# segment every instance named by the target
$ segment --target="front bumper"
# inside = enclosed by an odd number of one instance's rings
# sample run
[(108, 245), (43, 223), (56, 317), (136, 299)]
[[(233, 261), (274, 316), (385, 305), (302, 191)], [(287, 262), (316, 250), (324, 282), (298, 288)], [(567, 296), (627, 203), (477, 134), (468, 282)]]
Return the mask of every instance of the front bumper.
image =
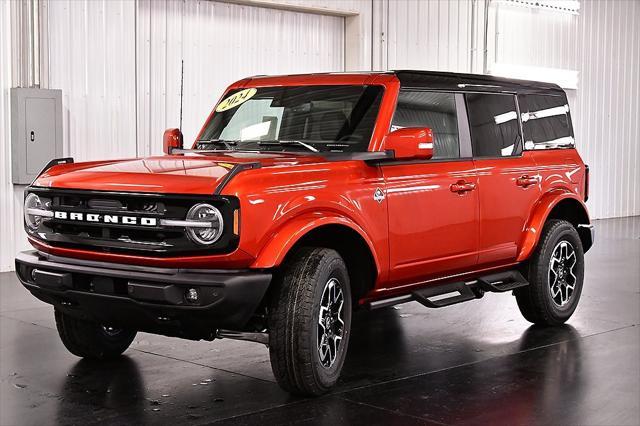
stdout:
[[(259, 306), (273, 277), (269, 272), (237, 270), (171, 269), (88, 261), (58, 257), (35, 251), (27, 251), (18, 254), (15, 260), (17, 275), (23, 285), (36, 297), (70, 315), (112, 326), (193, 339), (211, 339), (218, 328), (242, 330)], [(198, 303), (189, 303), (185, 297), (185, 291), (192, 288), (198, 291)]]

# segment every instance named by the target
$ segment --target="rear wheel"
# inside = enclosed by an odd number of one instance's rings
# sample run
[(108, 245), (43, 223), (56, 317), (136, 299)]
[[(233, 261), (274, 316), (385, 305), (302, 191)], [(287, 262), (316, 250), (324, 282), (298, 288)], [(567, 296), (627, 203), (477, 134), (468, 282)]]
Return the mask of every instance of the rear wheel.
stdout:
[(582, 244), (575, 227), (569, 222), (562, 220), (552, 219), (545, 224), (538, 245), (530, 261), (529, 268), (529, 279), (530, 285), (515, 290), (515, 294), (520, 311), (527, 320), (533, 323), (547, 325), (558, 325), (567, 321), (576, 309), (582, 290), (584, 274), (584, 254)]
[(57, 330), (62, 341), (66, 348), (72, 353), (78, 357), (101, 360), (113, 359), (119, 356), (128, 348), (135, 337), (136, 331), (121, 329), (103, 325), (93, 322), (72, 317), (55, 309), (55, 318)]
[(352, 307), (349, 278), (344, 261), (336, 251), (324, 248), (302, 248), (287, 261), (274, 285), (269, 311), (269, 346), (272, 369), (280, 386), (292, 393), (306, 395), (319, 395), (328, 391), (338, 380), (344, 362), (349, 339)]

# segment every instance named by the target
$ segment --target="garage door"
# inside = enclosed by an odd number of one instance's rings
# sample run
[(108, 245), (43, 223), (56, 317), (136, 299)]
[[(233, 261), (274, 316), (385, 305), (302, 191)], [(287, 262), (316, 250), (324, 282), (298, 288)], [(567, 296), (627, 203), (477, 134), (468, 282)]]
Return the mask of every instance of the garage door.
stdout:
[(184, 92), (183, 129), (186, 143), (192, 141), (221, 93), (228, 84), (243, 77), (259, 74), (282, 74), (344, 70), (344, 18), (209, 1), (177, 1), (173, 2), (138, 2), (136, 46), (137, 55), (138, 145), (140, 154), (160, 152), (163, 128), (179, 126), (180, 60), (184, 59)]

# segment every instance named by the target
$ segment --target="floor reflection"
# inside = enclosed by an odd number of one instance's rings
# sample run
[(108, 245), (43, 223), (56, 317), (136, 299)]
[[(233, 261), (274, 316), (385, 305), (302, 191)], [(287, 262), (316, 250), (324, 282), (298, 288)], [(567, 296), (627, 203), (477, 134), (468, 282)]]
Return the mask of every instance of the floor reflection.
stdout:
[[(582, 372), (583, 358), (578, 332), (570, 325), (554, 328), (530, 327), (523, 333), (519, 341), (520, 352), (497, 357), (481, 362), (472, 362), (453, 368), (437, 370), (408, 379), (346, 392), (346, 398), (438, 422), (448, 423), (493, 424), (581, 424), (585, 420), (578, 409), (587, 380)], [(540, 342), (554, 340), (555, 344), (540, 350)], [(434, 363), (425, 358), (424, 364)]]
[(58, 424), (66, 424), (78, 422), (87, 415), (87, 410), (93, 411), (97, 419), (114, 415), (116, 413), (122, 414), (126, 413), (127, 421), (131, 424), (141, 424), (144, 420), (146, 407), (153, 404), (145, 399), (144, 383), (138, 366), (134, 360), (125, 355), (116, 360), (107, 362), (99, 362), (83, 359), (77, 362), (67, 373), (67, 377), (60, 392), (61, 397), (57, 414)]
[[(514, 392), (507, 401), (515, 400), (514, 405), (519, 405), (524, 408), (523, 412), (526, 416), (522, 421), (550, 424), (557, 423), (561, 417), (563, 424), (578, 424), (583, 422), (582, 413), (576, 411), (587, 383), (586, 374), (582, 374), (584, 358), (581, 352), (581, 345), (579, 333), (570, 324), (559, 327), (542, 327), (533, 325), (523, 333), (520, 349), (524, 351), (540, 347), (540, 336), (547, 337), (550, 333), (554, 335), (555, 340), (562, 340), (560, 344), (554, 345), (544, 352), (538, 351), (533, 355), (536, 366), (530, 369), (520, 367), (519, 362), (526, 354), (507, 357), (512, 359), (509, 369), (513, 371), (513, 380), (523, 380), (532, 384), (528, 388), (529, 392)], [(574, 404), (566, 404), (569, 399)]]

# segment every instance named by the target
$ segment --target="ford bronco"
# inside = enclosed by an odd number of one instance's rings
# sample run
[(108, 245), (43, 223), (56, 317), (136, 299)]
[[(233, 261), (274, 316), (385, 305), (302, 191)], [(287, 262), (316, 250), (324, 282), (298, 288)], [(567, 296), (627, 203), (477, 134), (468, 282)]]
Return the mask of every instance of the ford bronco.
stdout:
[(328, 391), (338, 379), (347, 352), (353, 309), (374, 309), (410, 301), (436, 308), (480, 298), (487, 292), (512, 292), (525, 319), (537, 324), (556, 325), (566, 322), (577, 307), (583, 286), (584, 254), (593, 244), (593, 229), (586, 209), (590, 175), (574, 146), (574, 136), (566, 94), (557, 85), (476, 75), (413, 71), (376, 73), (324, 74), (245, 78), (231, 85), (213, 110), (190, 149), (184, 147), (179, 129), (168, 129), (164, 135), (164, 155), (146, 158), (75, 163), (71, 158), (53, 160), (25, 191), (24, 225), (34, 250), (21, 253), (16, 258), (17, 277), (34, 296), (53, 305), (58, 332), (66, 348), (76, 356), (103, 359), (120, 356), (140, 331), (190, 339), (240, 338), (268, 345), (273, 372), (280, 386), (294, 394), (317, 395)]

